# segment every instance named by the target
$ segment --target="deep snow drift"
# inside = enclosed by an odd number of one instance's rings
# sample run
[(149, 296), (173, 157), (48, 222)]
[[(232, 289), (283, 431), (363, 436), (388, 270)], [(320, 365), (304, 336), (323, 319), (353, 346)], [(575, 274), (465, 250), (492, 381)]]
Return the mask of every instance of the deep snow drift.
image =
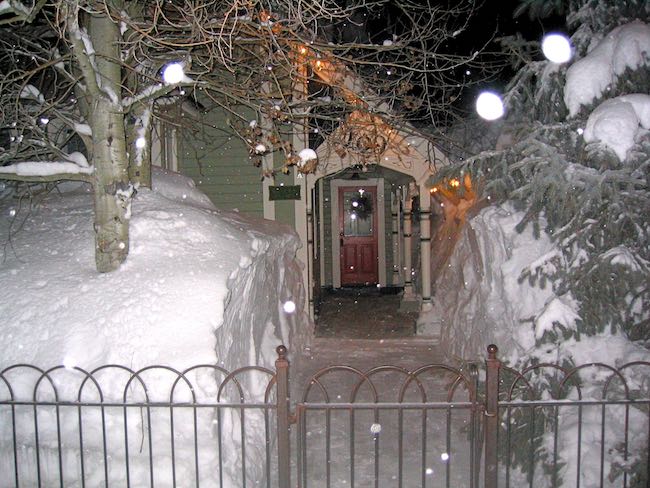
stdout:
[[(125, 264), (115, 273), (97, 274), (94, 267), (91, 194), (81, 188), (63, 194), (54, 191), (29, 211), (29, 202), (4, 199), (1, 203), (0, 233), (5, 241), (3, 262), (0, 268), (0, 301), (3, 305), (1, 359), (3, 365), (24, 361), (46, 367), (62, 364), (87, 368), (115, 362), (136, 368), (157, 363), (180, 367), (217, 360), (229, 369), (251, 364), (271, 365), (275, 347), (282, 342), (298, 348), (309, 341), (310, 328), (307, 316), (301, 312), (304, 298), (298, 279), (299, 265), (292, 259), (300, 241), (288, 228), (260, 220), (252, 220), (236, 214), (218, 212), (204, 195), (194, 188), (191, 181), (179, 175), (159, 172), (154, 175), (154, 191), (141, 190), (133, 204), (130, 254)], [(292, 299), (298, 311), (288, 315), (281, 305)]]
[[(36, 196), (30, 208), (30, 202), (9, 197), (0, 200), (0, 231), (4, 244), (4, 258), (0, 266), (0, 302), (2, 306), (0, 354), (0, 367), (18, 363), (31, 363), (43, 369), (59, 365), (88, 370), (110, 362), (136, 370), (156, 363), (182, 369), (197, 364), (213, 364), (230, 370), (247, 365), (273, 366), (276, 345), (290, 344), (290, 351), (298, 352), (311, 340), (312, 326), (304, 310), (300, 265), (294, 259), (299, 240), (290, 229), (270, 222), (217, 211), (189, 179), (173, 173), (154, 172), (154, 190), (141, 190), (133, 203), (130, 252), (127, 261), (117, 272), (99, 275), (94, 268), (94, 246), (92, 224), (92, 197), (88, 189), (78, 184), (61, 185), (63, 190)], [(200, 398), (214, 396), (216, 381), (213, 374), (197, 373), (194, 384)], [(17, 395), (30, 400), (34, 385), (32, 378), (11, 378)], [(108, 397), (120, 397), (125, 378), (107, 378), (101, 386)], [(169, 392), (169, 378), (154, 376), (146, 379), (152, 395)], [(79, 383), (61, 381), (57, 386), (60, 398), (75, 399)], [(199, 423), (209, 438), (213, 428), (210, 412), (203, 409)], [(0, 440), (6, 449), (11, 439), (7, 419), (1, 419)], [(0, 472), (13, 472), (12, 455), (1, 454)], [(192, 472), (194, 459), (178, 457), (178, 470)], [(25, 462), (29, 463), (30, 438), (23, 438)], [(201, 458), (201, 462), (214, 472), (215, 458)], [(41, 441), (42, 451), (53, 440), (44, 435)], [(237, 429), (236, 419), (223, 427)], [(110, 473), (118, 483), (123, 473)], [(295, 312), (283, 304), (294, 302)], [(137, 458), (132, 468), (137, 477)], [(116, 434), (122, 426), (115, 422)], [(4, 399), (8, 392), (0, 387)]]
[(650, 359), (650, 352), (645, 348), (630, 342), (622, 336), (606, 334), (609, 353), (604, 358), (596, 344), (604, 338), (583, 336), (580, 341), (567, 340), (560, 346), (540, 351), (535, 341), (557, 324), (572, 329), (578, 316), (577, 304), (554, 294), (550, 284), (544, 288), (530, 285), (528, 281), (519, 279), (526, 270), (532, 270), (541, 265), (548, 265), (559, 251), (544, 232), (536, 239), (530, 226), (520, 233), (514, 229), (524, 216), (523, 212), (516, 211), (511, 204), (487, 207), (466, 223), (447, 265), (436, 281), (436, 302), (445, 306), (436, 307), (431, 314), (441, 323), (442, 333), (441, 344), (448, 355), (467, 360), (472, 360), (484, 356), (486, 344), (496, 343), (503, 354), (501, 358), (514, 365), (533, 353), (545, 362), (560, 363), (571, 356), (577, 365), (599, 360), (615, 367), (618, 363)]

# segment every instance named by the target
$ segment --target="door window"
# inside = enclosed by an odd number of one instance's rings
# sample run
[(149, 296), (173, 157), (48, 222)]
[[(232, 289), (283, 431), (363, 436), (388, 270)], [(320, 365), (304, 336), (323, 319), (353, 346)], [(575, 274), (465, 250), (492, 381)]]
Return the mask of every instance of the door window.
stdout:
[(373, 215), (374, 209), (372, 208), (373, 196), (371, 192), (363, 189), (349, 191), (344, 191), (343, 198), (343, 209), (344, 225), (343, 232), (346, 237), (360, 237), (373, 235)]

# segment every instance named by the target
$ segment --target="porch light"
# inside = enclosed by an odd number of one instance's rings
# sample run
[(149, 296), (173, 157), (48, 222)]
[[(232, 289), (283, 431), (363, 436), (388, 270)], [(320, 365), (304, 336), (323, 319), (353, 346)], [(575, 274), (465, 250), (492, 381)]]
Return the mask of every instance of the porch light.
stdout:
[(299, 49), (300, 54), (305, 55), (307, 52), (307, 48), (305, 46), (301, 46)]
[(459, 188), (460, 184), (459, 180), (457, 179), (453, 179), (449, 181), (449, 186), (456, 189), (457, 188)]
[(431, 194), (438, 192), (438, 188), (437, 187), (433, 187), (430, 189), (430, 193), (433, 193)]

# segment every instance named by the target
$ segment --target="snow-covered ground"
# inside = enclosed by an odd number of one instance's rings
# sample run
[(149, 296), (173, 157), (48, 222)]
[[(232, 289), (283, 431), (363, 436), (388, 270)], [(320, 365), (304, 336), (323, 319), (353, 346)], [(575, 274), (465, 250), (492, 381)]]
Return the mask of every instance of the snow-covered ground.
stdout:
[[(92, 196), (82, 184), (66, 184), (46, 194), (36, 194), (32, 200), (7, 197), (0, 200), (0, 231), (5, 249), (0, 268), (0, 292), (1, 316), (0, 369), (15, 363), (30, 363), (42, 368), (65, 365), (54, 379), (59, 400), (76, 399), (81, 375), (70, 381), (74, 367), (88, 371), (101, 365), (118, 364), (134, 370), (159, 363), (180, 370), (196, 364), (217, 365), (229, 370), (248, 365), (273, 366), (276, 345), (290, 343), (292, 351), (299, 351), (311, 341), (312, 325), (305, 313), (300, 264), (294, 259), (299, 240), (292, 231), (277, 224), (218, 211), (188, 178), (160, 171), (154, 173), (154, 190), (141, 190), (133, 203), (129, 258), (117, 272), (99, 275), (95, 270), (92, 219)], [(0, 473), (13, 473), (10, 425), (6, 408), (0, 421)], [(33, 481), (27, 474), (34, 462), (34, 440), (29, 427), (18, 441), (25, 487)], [(30, 400), (34, 392), (34, 376), (18, 370), (8, 373), (15, 398)], [(169, 400), (170, 376), (157, 372), (145, 378), (151, 400)], [(208, 371), (198, 372), (191, 378), (198, 398), (215, 398), (217, 376)], [(125, 374), (102, 374), (101, 388), (106, 398), (119, 399), (124, 392)], [(50, 428), (42, 432), (40, 443), (44, 465), (54, 462), (56, 434)], [(146, 451), (132, 460), (132, 483), (147, 479)], [(212, 411), (200, 410), (199, 431), (210, 438), (213, 432)], [(194, 460), (190, 452), (176, 458), (179, 473), (192, 473)], [(88, 479), (97, 481), (104, 475), (99, 462), (86, 464)], [(110, 416), (108, 424), (109, 437), (122, 435), (123, 424)], [(99, 448), (89, 436), (86, 443), (88, 460), (99, 459)], [(200, 472), (216, 471), (216, 458), (204, 455)], [(64, 463), (72, 463), (68, 473), (77, 473), (74, 451), (65, 447)], [(176, 424), (177, 434), (191, 439), (192, 422)], [(237, 486), (236, 455), (224, 469)], [(154, 435), (154, 451), (169, 447), (168, 439)], [(248, 440), (262, 450), (264, 431), (258, 431)], [(52, 390), (41, 384), (38, 399), (51, 399)], [(65, 422), (76, 425), (73, 418), (64, 418), (64, 442), (72, 443)], [(110, 480), (123, 483), (124, 470), (109, 473)], [(27, 409), (17, 420), (34, 423), (33, 417)], [(237, 420), (224, 420), (224, 428), (235, 432)], [(251, 465), (252, 477), (259, 479), (261, 466)], [(251, 383), (253, 397), (259, 398), (260, 385)], [(164, 481), (171, 475), (167, 469), (156, 474)], [(143, 421), (138, 412), (133, 422), (136, 429)], [(7, 399), (8, 389), (0, 385), (0, 395)], [(255, 414), (250, 415), (250, 425), (255, 425)], [(12, 487), (13, 479), (0, 480)]]

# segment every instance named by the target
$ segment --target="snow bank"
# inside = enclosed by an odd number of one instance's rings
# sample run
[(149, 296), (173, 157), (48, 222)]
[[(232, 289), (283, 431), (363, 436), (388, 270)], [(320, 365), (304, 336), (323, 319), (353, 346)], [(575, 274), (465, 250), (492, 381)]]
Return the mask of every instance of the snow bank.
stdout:
[[(486, 208), (466, 224), (446, 266), (436, 281), (435, 305), (425, 323), (442, 325), (441, 350), (461, 361), (477, 361), (484, 357), (487, 345), (493, 343), (499, 345), (499, 358), (518, 369), (532, 359), (541, 363), (560, 364), (569, 359), (576, 365), (595, 364), (580, 371), (582, 399), (624, 398), (617, 376), (605, 366), (620, 367), (625, 363), (650, 360), (647, 349), (607, 330), (597, 335), (563, 338), (558, 329), (576, 329), (579, 306), (570, 295), (556, 296), (549, 285), (544, 288), (530, 285), (528, 280), (518, 280), (523, 272), (542, 268), (551, 275), (562, 256), (545, 232), (536, 240), (529, 225), (521, 234), (514, 228), (524, 215), (508, 204)], [(578, 475), (577, 442), (581, 431), (581, 455), (580, 468), (581, 486), (590, 487), (600, 486), (601, 428), (605, 433), (605, 477), (613, 476), (606, 486), (619, 486), (622, 478), (616, 467), (642, 462), (642, 453), (647, 452), (648, 417), (641, 409), (629, 408), (629, 425), (634, 426), (628, 433), (628, 457), (626, 462), (622, 456), (623, 434), (626, 430), (626, 409), (620, 405), (611, 405), (607, 407), (607, 420), (603, 426), (604, 407), (583, 407), (580, 418), (576, 409), (559, 409), (557, 446), (552, 429), (542, 434), (534, 480), (535, 486), (548, 486), (549, 475), (541, 466), (542, 460), (557, 448), (560, 464), (559, 476), (570, 487)], [(624, 374), (629, 388), (635, 391), (647, 390), (647, 369), (635, 370), (628, 368)], [(553, 333), (561, 338), (556, 341), (542, 341), (546, 333)], [(550, 389), (542, 391), (541, 396), (550, 400)], [(521, 479), (514, 483), (527, 484), (524, 474)], [(622, 259), (618, 251), (611, 259)], [(527, 377), (534, 385), (536, 378)]]
[[(300, 240), (287, 228), (265, 221), (248, 219), (240, 215), (218, 212), (190, 180), (175, 174), (155, 172), (154, 191), (140, 190), (133, 204), (130, 254), (125, 264), (110, 275), (95, 272), (92, 220), (92, 196), (87, 188), (78, 185), (74, 191), (47, 194), (30, 212), (27, 203), (8, 199), (0, 201), (0, 234), (5, 239), (4, 260), (0, 265), (0, 301), (2, 308), (0, 367), (18, 363), (31, 363), (44, 368), (62, 364), (87, 370), (105, 364), (118, 364), (134, 369), (160, 363), (180, 370), (195, 364), (215, 364), (230, 370), (253, 363), (272, 368), (277, 344), (283, 343), (296, 353), (310, 340), (311, 326), (305, 313), (299, 266), (294, 257)], [(198, 373), (194, 379), (195, 392), (200, 398), (214, 398), (216, 379), (213, 373)], [(124, 376), (104, 377), (101, 389), (110, 397), (124, 391)], [(146, 380), (152, 396), (169, 394), (169, 379), (154, 375)], [(199, 436), (212, 436), (212, 413), (203, 408), (199, 423)], [(176, 458), (178, 472), (193, 473), (193, 459), (190, 451)], [(59, 398), (75, 399), (79, 384), (60, 382)], [(33, 378), (17, 379), (16, 393), (31, 398)], [(218, 471), (218, 460), (207, 454), (200, 459), (203, 473)], [(238, 485), (237, 456), (231, 456), (232, 463), (226, 465), (226, 478)], [(132, 460), (133, 472), (147, 474), (146, 452)], [(46, 431), (41, 438), (41, 455), (46, 459), (52, 442)], [(177, 425), (179, 435), (191, 439), (191, 423)], [(246, 438), (263, 449), (263, 431), (259, 431)], [(249, 462), (250, 478), (261, 479), (261, 466)], [(10, 448), (10, 432), (0, 429), (0, 442)], [(290, 299), (297, 305), (295, 313), (286, 313), (282, 305)], [(121, 434), (121, 422), (109, 423), (109, 433)], [(154, 448), (168, 448), (169, 442), (154, 437)], [(24, 452), (30, 451), (33, 439), (20, 439)], [(223, 424), (235, 433), (238, 425), (232, 420)], [(0, 472), (13, 472), (13, 466), (0, 464)], [(0, 456), (8, 464), (13, 456), (4, 454)], [(124, 472), (118, 472), (114, 481), (119, 483)], [(94, 445), (87, 443), (91, 459)], [(260, 390), (254, 380), (249, 387)], [(246, 420), (254, 425), (253, 413)], [(142, 420), (133, 419), (136, 429)], [(0, 425), (9, 426), (5, 418)]]
[(549, 285), (543, 287), (531, 285), (527, 279), (519, 279), (524, 272), (542, 269), (550, 275), (562, 255), (544, 231), (537, 240), (529, 225), (520, 234), (515, 228), (525, 215), (510, 204), (486, 207), (466, 224), (443, 271), (439, 273), (435, 282), (435, 306), (427, 321), (440, 324), (442, 349), (451, 355), (464, 360), (476, 360), (485, 356), (487, 344), (493, 343), (499, 346), (501, 359), (513, 365), (532, 355), (542, 361), (554, 363), (571, 358), (576, 365), (598, 361), (614, 366), (629, 360), (648, 360), (647, 350), (620, 337), (604, 332), (611, 354), (604, 358), (597, 353), (596, 342), (605, 340), (602, 335), (590, 337), (582, 335), (580, 340), (564, 339), (559, 347), (539, 348), (538, 343), (545, 333), (555, 331), (558, 325), (566, 329), (575, 329), (579, 306), (570, 295), (557, 296)]
[(634, 69), (650, 63), (650, 26), (638, 20), (614, 29), (602, 40), (583, 58), (579, 60), (569, 67), (566, 74), (566, 82), (564, 90), (564, 99), (571, 116), (576, 115), (582, 106), (589, 105), (601, 96), (616, 80), (628, 68)]
[[(446, 266), (435, 282), (435, 303), (441, 305), (433, 308), (431, 322), (438, 322), (441, 326), (441, 348), (453, 356), (465, 359), (477, 359), (484, 356), (487, 344), (496, 343), (502, 351), (508, 351), (515, 356), (522, 355), (535, 346), (533, 319), (552, 297), (552, 291), (531, 287), (527, 282), (519, 283), (518, 278), (522, 270), (539, 257), (549, 253), (554, 248), (548, 238), (535, 239), (530, 228), (520, 234), (514, 228), (523, 216), (510, 206), (486, 208), (466, 224)], [(528, 325), (520, 326), (520, 320), (528, 319)]]
[(613, 150), (621, 162), (625, 160), (627, 152), (635, 143), (636, 138), (641, 134), (642, 128), (650, 130), (650, 96), (645, 94), (630, 94), (606, 100), (595, 109), (589, 116), (584, 132), (584, 138), (586, 142), (600, 141)]

